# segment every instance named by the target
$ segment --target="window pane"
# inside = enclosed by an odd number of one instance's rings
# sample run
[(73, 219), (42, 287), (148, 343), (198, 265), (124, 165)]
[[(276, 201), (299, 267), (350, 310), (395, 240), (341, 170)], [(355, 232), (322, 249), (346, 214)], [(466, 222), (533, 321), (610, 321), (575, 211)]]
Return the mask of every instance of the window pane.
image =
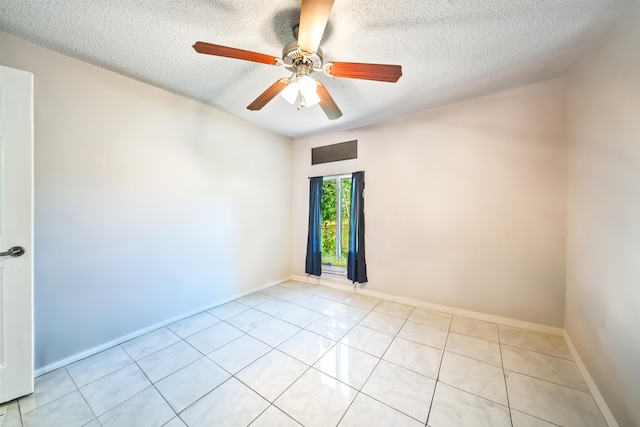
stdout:
[(336, 203), (337, 193), (337, 180), (332, 179), (323, 181), (322, 206), (322, 264), (335, 264), (337, 260), (336, 255), (336, 227), (337, 207)]
[(340, 211), (342, 231), (341, 238), (341, 265), (346, 266), (347, 262), (348, 249), (349, 245), (350, 202), (351, 188), (351, 178), (342, 178), (341, 183), (342, 188), (341, 213)]
[(323, 181), (322, 210), (322, 263), (336, 266), (345, 267), (347, 263), (349, 236), (350, 199), (351, 185), (351, 177), (345, 178), (328, 178)]

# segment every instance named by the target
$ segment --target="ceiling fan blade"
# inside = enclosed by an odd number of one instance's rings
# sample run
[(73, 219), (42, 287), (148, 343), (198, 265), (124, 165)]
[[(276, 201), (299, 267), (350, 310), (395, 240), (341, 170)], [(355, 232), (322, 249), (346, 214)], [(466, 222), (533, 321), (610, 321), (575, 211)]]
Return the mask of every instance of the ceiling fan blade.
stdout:
[(273, 65), (279, 64), (276, 57), (264, 54), (219, 45), (198, 41), (193, 46), (197, 53), (226, 57)]
[(302, 0), (302, 4), (300, 18), (298, 33), (298, 46), (304, 53), (311, 54), (317, 51), (325, 29), (334, 1), (335, 0)]
[(283, 78), (277, 81), (272, 85), (264, 92), (253, 101), (247, 108), (248, 109), (254, 111), (260, 110), (283, 90), (286, 88), (289, 83), (289, 79)]
[(335, 62), (329, 64), (325, 67), (326, 73), (334, 77), (351, 78), (389, 82), (397, 82), (402, 75), (402, 67), (398, 65), (374, 64), (361, 63), (343, 62)]
[(318, 82), (317, 93), (320, 99), (319, 105), (323, 110), (329, 119), (333, 120), (337, 119), (342, 116), (342, 113), (331, 96), (328, 92), (324, 85)]

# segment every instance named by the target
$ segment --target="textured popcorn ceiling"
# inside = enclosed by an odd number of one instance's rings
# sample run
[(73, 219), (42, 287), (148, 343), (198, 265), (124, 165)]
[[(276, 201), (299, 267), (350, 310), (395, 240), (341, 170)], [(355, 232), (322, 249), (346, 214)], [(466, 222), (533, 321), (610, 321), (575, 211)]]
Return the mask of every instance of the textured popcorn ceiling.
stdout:
[(191, 47), (195, 41), (204, 41), (279, 56), (284, 45), (294, 40), (290, 30), (299, 18), (299, 3), (295, 0), (174, 0), (142, 1), (101, 0), (81, 1), (24, 1), (0, 0), (0, 30), (62, 53), (201, 101), (262, 126), (293, 137), (299, 137), (353, 128), (460, 100), (496, 92), (561, 75), (592, 42), (596, 41), (631, 0), (425, 0), (405, 1), (361, 0), (336, 0), (321, 47), (324, 52), (324, 60), (400, 64), (403, 68), (403, 77), (395, 84), (333, 78), (319, 73), (313, 75), (323, 82), (344, 114), (339, 120), (329, 121), (318, 105), (299, 111), (279, 96), (257, 113), (247, 110), (246, 106), (275, 81), (290, 74), (285, 68), (198, 54)]

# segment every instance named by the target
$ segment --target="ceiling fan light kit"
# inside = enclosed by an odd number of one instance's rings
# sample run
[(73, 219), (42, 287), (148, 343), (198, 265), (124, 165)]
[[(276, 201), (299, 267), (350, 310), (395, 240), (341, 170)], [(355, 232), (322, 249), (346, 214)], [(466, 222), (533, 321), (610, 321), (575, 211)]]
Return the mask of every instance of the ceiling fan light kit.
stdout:
[(254, 111), (259, 110), (279, 94), (288, 102), (299, 109), (319, 104), (329, 119), (333, 120), (343, 116), (341, 111), (322, 83), (309, 76), (316, 71), (332, 77), (361, 79), (385, 82), (396, 82), (402, 75), (401, 65), (371, 64), (347, 62), (330, 62), (323, 65), (323, 53), (319, 47), (333, 4), (334, 0), (302, 0), (300, 23), (293, 28), (294, 36), (297, 31), (297, 40), (285, 46), (281, 58), (260, 53), (197, 41), (193, 47), (198, 53), (244, 60), (272, 65), (283, 66), (292, 72), (292, 77), (279, 79), (249, 105), (248, 109)]

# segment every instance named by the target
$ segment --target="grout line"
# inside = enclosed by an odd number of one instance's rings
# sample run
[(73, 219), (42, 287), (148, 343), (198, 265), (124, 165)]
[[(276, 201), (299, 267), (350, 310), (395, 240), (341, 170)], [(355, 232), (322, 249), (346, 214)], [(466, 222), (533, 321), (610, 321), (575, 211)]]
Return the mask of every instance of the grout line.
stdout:
[(435, 397), (437, 390), (438, 383), (441, 383), (440, 379), (440, 374), (448, 340), (451, 332), (451, 328), (453, 321), (453, 314), (448, 326), (446, 339), (443, 347), (438, 368), (438, 371), (436, 375), (436, 381), (434, 385), (434, 389), (432, 394), (431, 401), (429, 406), (429, 410), (426, 423), (424, 424), (428, 424), (432, 409), (433, 409), (433, 404), (435, 400)]
[[(386, 403), (381, 401), (375, 397), (371, 396), (366, 393), (361, 391), (368, 382), (375, 371), (383, 360), (387, 363), (394, 365), (434, 381), (434, 394), (435, 392), (435, 380), (425, 375), (402, 366), (396, 364), (387, 360), (383, 359), (389, 349), (396, 338), (402, 338), (397, 336), (407, 322), (411, 314), (415, 310), (415, 306), (412, 309), (404, 320), (402, 324), (398, 329), (395, 334), (396, 335), (390, 334), (393, 338), (392, 339), (387, 346), (387, 347), (379, 359), (378, 362), (369, 375), (365, 381), (362, 387), (359, 391), (359, 395), (361, 393), (370, 398), (406, 416), (419, 422), (421, 421), (397, 408), (394, 407)], [(371, 312), (375, 310), (375, 308), (383, 301), (380, 301), (375, 307), (371, 309)], [(427, 420), (428, 420), (429, 413), (427, 413)], [(427, 421), (424, 422), (426, 426)], [(385, 312), (381, 314), (386, 314)], [(396, 316), (388, 315), (394, 317)], [(432, 398), (433, 400), (433, 393)]]
[[(293, 419), (287, 412), (283, 411), (279, 407), (275, 405), (275, 401), (285, 393), (305, 375), (312, 369), (317, 372), (330, 377), (342, 384), (344, 384), (357, 391), (355, 395), (340, 418), (340, 422), (352, 406), (358, 396), (362, 394), (379, 402), (384, 405), (413, 419), (413, 417), (361, 391), (362, 390), (382, 361), (384, 357), (393, 343), (398, 338), (403, 338), (398, 335), (407, 323), (411, 315), (418, 307), (413, 305), (407, 317), (402, 318), (376, 310), (386, 299), (370, 297), (380, 299), (377, 303), (371, 307), (364, 307), (347, 303), (344, 301), (359, 293), (336, 290), (338, 292), (352, 294), (339, 301), (323, 296), (334, 291), (331, 287), (328, 291), (316, 293), (306, 292), (297, 287), (280, 286), (289, 290), (277, 296), (264, 294), (270, 298), (253, 306), (239, 302), (238, 303), (247, 307), (247, 309), (226, 319), (220, 319), (206, 310), (202, 312), (210, 315), (219, 320), (216, 324), (207, 327), (188, 336), (192, 336), (222, 322), (226, 323), (229, 326), (240, 331), (242, 335), (237, 337), (206, 354), (203, 353), (188, 342), (185, 338), (181, 337), (170, 329), (166, 325), (156, 329), (157, 330), (165, 328), (178, 337), (179, 341), (170, 344), (164, 347), (146, 355), (138, 360), (134, 360), (128, 353), (121, 344), (110, 348), (119, 347), (129, 358), (131, 362), (99, 378), (94, 379), (90, 384), (130, 365), (135, 363), (149, 381), (154, 388), (161, 396), (177, 417), (181, 420), (180, 415), (190, 408), (209, 394), (233, 378), (251, 390), (269, 403), (269, 406), (252, 420), (250, 424), (252, 424), (272, 406), (283, 412), (284, 414)], [(206, 393), (184, 409), (179, 413), (175, 411), (164, 396), (150, 379), (137, 362), (179, 343), (181, 340), (203, 356), (195, 360), (167, 375), (163, 379), (205, 357), (218, 366), (230, 375), (227, 379)], [(361, 351), (378, 359), (376, 364), (367, 377), (360, 388), (357, 389), (341, 380), (325, 373), (314, 367), (315, 363), (338, 345), (356, 326), (361, 326), (378, 332), (387, 334), (392, 337), (385, 349), (379, 357), (343, 343), (342, 344), (351, 348)], [(306, 365), (306, 369), (271, 402), (259, 393), (240, 380), (236, 375), (274, 351), (276, 350), (297, 361)], [(260, 313), (264, 313), (270, 317), (269, 321), (273, 319), (277, 319), (300, 329), (275, 347), (270, 344), (263, 341), (249, 334), (250, 331), (264, 324), (263, 322), (253, 327), (246, 331), (242, 330), (227, 322), (227, 320), (245, 313), (250, 309), (254, 309)], [(270, 348), (270, 350), (242, 368), (234, 374), (223, 368), (207, 355), (234, 342), (245, 335), (267, 344)], [(277, 348), (295, 336), (303, 330), (318, 335), (324, 339), (328, 339), (334, 343), (314, 361), (310, 366), (305, 363)], [(325, 313), (331, 307), (322, 309), (324, 311), (317, 311), (319, 308), (311, 309), (298, 303), (314, 297), (322, 298), (334, 305), (341, 304), (349, 308), (354, 308), (360, 310), (366, 310), (366, 314), (354, 322), (354, 321), (328, 315)], [(435, 381), (425, 425), (427, 424), (432, 410), (438, 383), (442, 383), (439, 379), (447, 344), (452, 332), (453, 317), (456, 314), (442, 312), (451, 316), (447, 330), (447, 334), (443, 348), (441, 349), (418, 342), (407, 340), (417, 344), (436, 349), (441, 351), (440, 359), (435, 380), (421, 373), (385, 360), (386, 362), (402, 368)], [(362, 320), (374, 312), (384, 314), (403, 320), (401, 326), (396, 330), (395, 334), (387, 332), (361, 324)], [(346, 331), (337, 338), (328, 337), (313, 331), (307, 328), (325, 318), (332, 319), (347, 325), (352, 324)], [(297, 308), (303, 308), (322, 315), (323, 317), (312, 322), (303, 327), (280, 318), (288, 312)], [(500, 353), (501, 365), (505, 387), (507, 402), (507, 406), (511, 423), (513, 426), (513, 419), (506, 379), (507, 371), (504, 365), (504, 359), (502, 350), (502, 346), (515, 348), (524, 351), (528, 351), (550, 357), (575, 363), (573, 360), (566, 359), (552, 355), (514, 346), (503, 344), (500, 332), (500, 328), (498, 326), (498, 345)], [(295, 306), (286, 311), (274, 315), (264, 312), (256, 307), (264, 303), (275, 300)], [(308, 298), (292, 301), (288, 301), (279, 297), (288, 292), (303, 292), (309, 294)], [(528, 374), (512, 371), (519, 374), (561, 386), (592, 395), (589, 391), (580, 390), (573, 387), (551, 381)], [(74, 363), (63, 366), (65, 370), (72, 381), (74, 385), (91, 411), (97, 421), (97, 417), (80, 391), (76, 382), (70, 374), (67, 367)], [(490, 402), (497, 403), (491, 400), (451, 385), (447, 384), (449, 386), (474, 396), (481, 398)], [(148, 388), (148, 386), (141, 391), (132, 396), (110, 409), (106, 413), (119, 406), (127, 402)], [(479, 339), (496, 344), (496, 342), (488, 340), (478, 337), (461, 333), (462, 335), (474, 338)], [(464, 355), (460, 355), (485, 363), (488, 362)], [(22, 413), (19, 401), (18, 405), (21, 422), (22, 422)], [(426, 308), (426, 310), (438, 312), (437, 310)], [(96, 354), (99, 354), (110, 349), (106, 349)], [(89, 356), (81, 360), (87, 359), (93, 356)], [(308, 286), (322, 286), (320, 285), (310, 285)], [(495, 365), (488, 363), (492, 366), (496, 366)], [(151, 330), (149, 333), (155, 332)], [(172, 417), (170, 421), (175, 418)], [(425, 325), (432, 327), (431, 325)]]
[(557, 383), (557, 382), (542, 378), (529, 374), (516, 371), (516, 370), (511, 369), (507, 370), (505, 367), (505, 372), (507, 371), (520, 375), (534, 379), (539, 381), (543, 381), (547, 383), (562, 387), (590, 395), (593, 397), (589, 391), (581, 390), (574, 387), (569, 386), (565, 384)]
[[(503, 379), (505, 390), (506, 397), (507, 401), (507, 406), (509, 413), (509, 419), (512, 427), (513, 427), (513, 419), (511, 405), (509, 395), (509, 391), (506, 378), (506, 370), (504, 366), (504, 360), (502, 350), (502, 346), (500, 343), (498, 344), (500, 355), (501, 363), (501, 367), (503, 375)], [(501, 342), (500, 329), (498, 326), (498, 341)]]
[[(187, 364), (187, 365), (182, 367), (168, 375), (160, 379), (154, 383), (149, 377), (147, 374), (138, 363), (138, 361), (135, 362), (138, 368), (145, 376), (157, 393), (159, 394), (171, 411), (173, 411), (174, 415), (174, 416), (170, 418), (167, 422), (169, 422), (178, 415), (174, 408), (173, 408), (163, 394), (157, 389), (156, 384), (156, 383), (178, 371), (190, 365), (191, 364)], [(120, 405), (126, 402), (134, 397), (135, 396), (132, 396), (120, 404)], [(184, 342), (183, 338), (180, 340)], [(194, 361), (190, 363), (195, 363), (195, 361)], [(142, 391), (138, 393), (138, 394), (142, 393)], [(199, 358), (200, 359), (196, 359), (196, 361), (201, 359)], [(147, 389), (146, 387), (143, 391)], [(116, 407), (119, 406), (118, 404)], [(140, 359), (141, 360), (144, 358)]]
[[(82, 392), (81, 393), (80, 388), (77, 383), (74, 379), (69, 372), (67, 368), (70, 365), (67, 365), (63, 367), (63, 368), (75, 386), (77, 391), (80, 395), (83, 400), (94, 416), (94, 419), (100, 424), (101, 424), (98, 418), (93, 409), (89, 404)], [(106, 375), (105, 375), (93, 381), (96, 381), (102, 378), (106, 377)], [(64, 395), (65, 396), (69, 394), (73, 392), (70, 392)], [(55, 399), (57, 400), (64, 396), (62, 396)], [(126, 364), (125, 367), (130, 365), (131, 364)], [(92, 383), (87, 383), (89, 384), (84, 384), (87, 385)], [(117, 370), (112, 372), (112, 373), (117, 371)], [(129, 358), (128, 354), (127, 355)]]

